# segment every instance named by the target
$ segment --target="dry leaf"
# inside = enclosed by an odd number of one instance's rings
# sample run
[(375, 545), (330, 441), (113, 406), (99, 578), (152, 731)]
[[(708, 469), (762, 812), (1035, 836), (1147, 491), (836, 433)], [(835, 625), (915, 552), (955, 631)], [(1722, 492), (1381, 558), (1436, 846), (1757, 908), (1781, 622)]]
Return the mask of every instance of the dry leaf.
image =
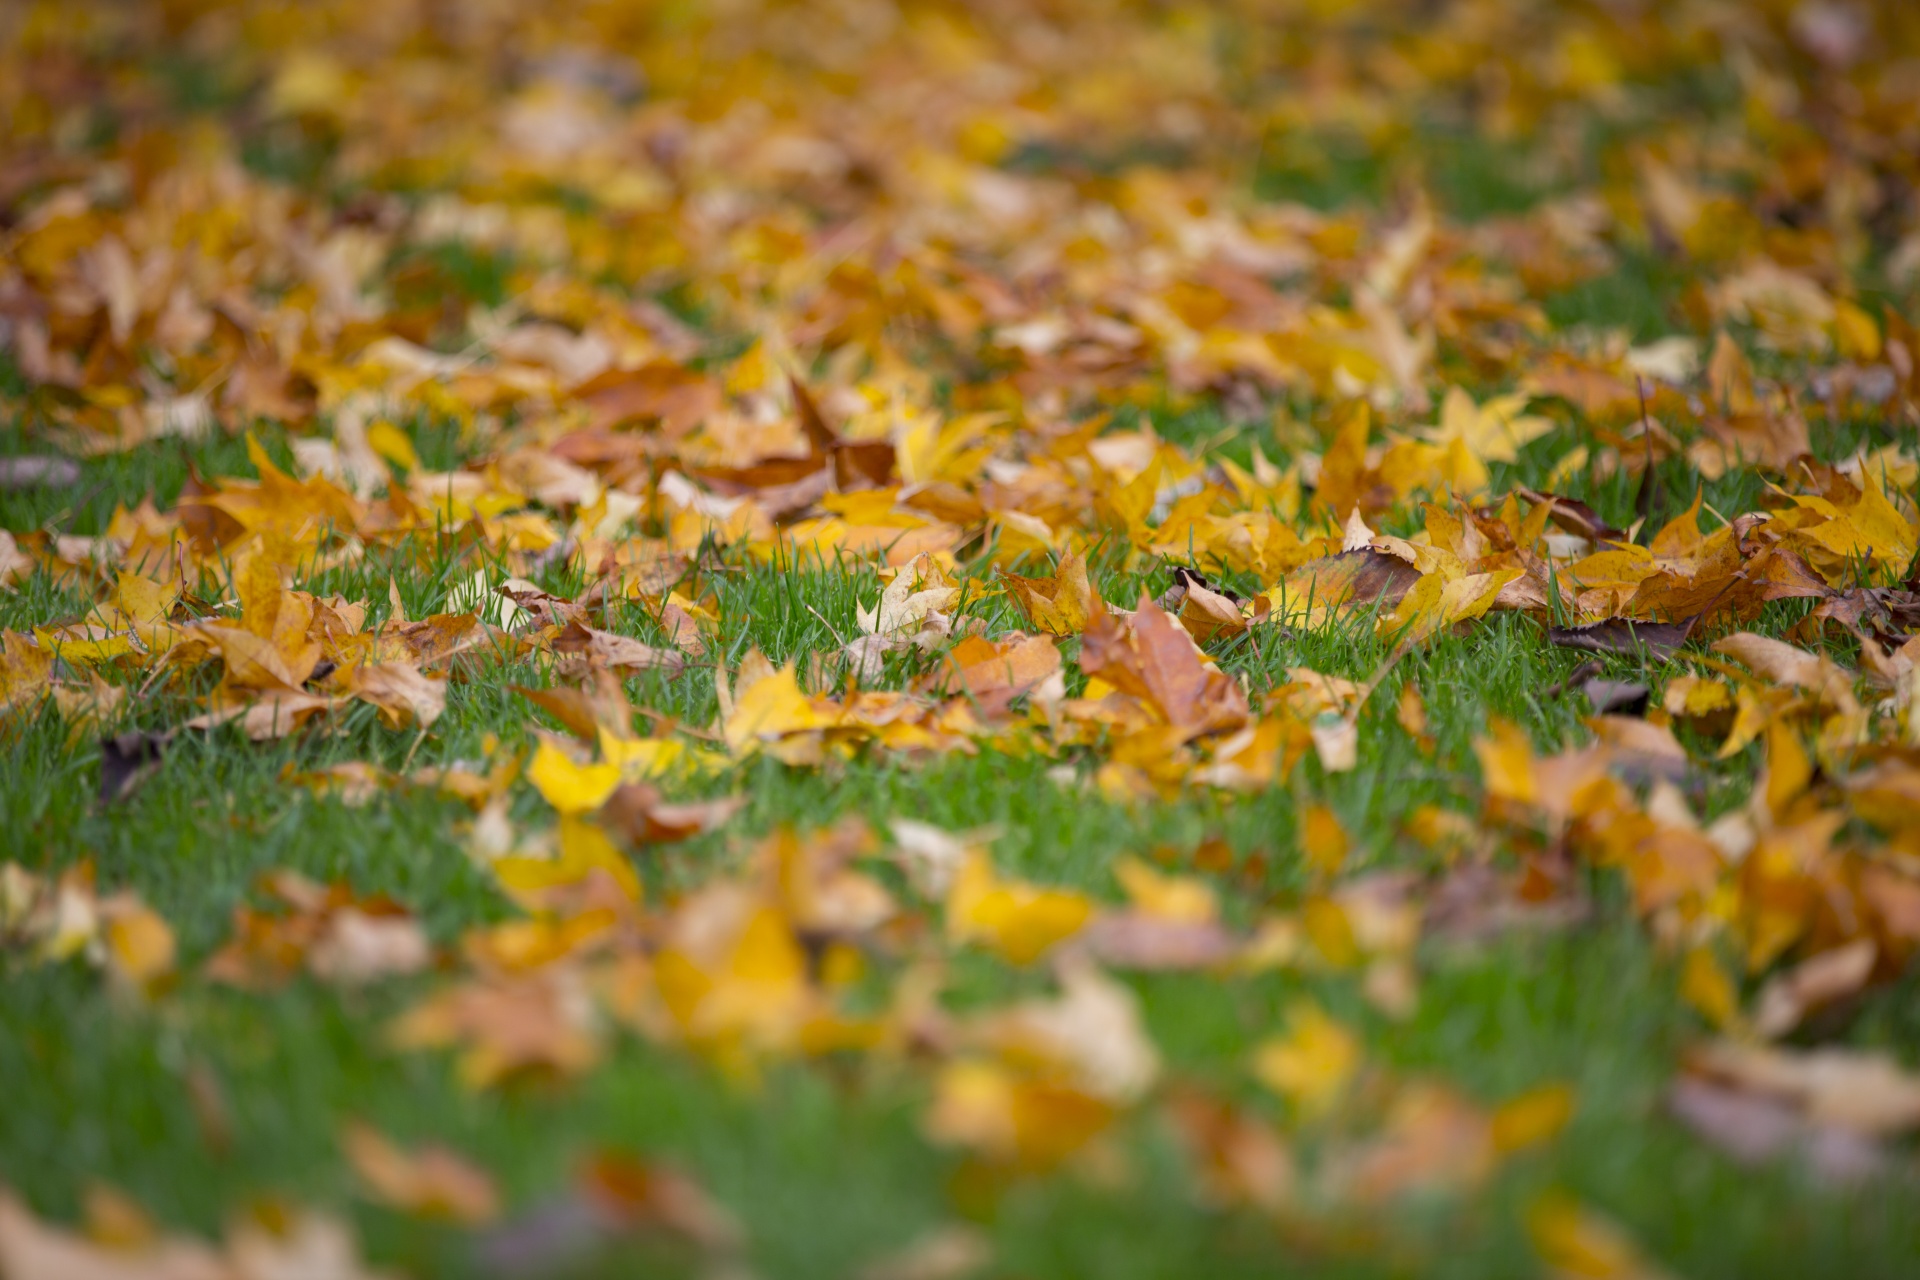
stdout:
[(370, 1192), (384, 1204), (418, 1216), (447, 1219), (468, 1225), (486, 1223), (498, 1214), (500, 1200), (492, 1180), (485, 1173), (444, 1147), (428, 1146), (410, 1154), (367, 1125), (353, 1121), (343, 1131), (342, 1146), (348, 1159)]

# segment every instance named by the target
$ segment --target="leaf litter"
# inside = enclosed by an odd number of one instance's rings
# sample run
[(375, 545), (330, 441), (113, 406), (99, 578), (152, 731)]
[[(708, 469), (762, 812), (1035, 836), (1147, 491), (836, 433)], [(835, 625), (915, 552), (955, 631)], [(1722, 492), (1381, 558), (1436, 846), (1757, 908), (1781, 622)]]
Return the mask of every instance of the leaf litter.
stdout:
[[(197, 5), (6, 16), (18, 141), (0, 174), (0, 395), (24, 442), (0, 486), (39, 515), (0, 534), (0, 733), (20, 744), (51, 722), (74, 759), (98, 758), (100, 806), (135, 815), (197, 749), (379, 743), (381, 757), (286, 768), (280, 781), (362, 807), (403, 791), (447, 800), (500, 917), (433, 938), (417, 904), (281, 870), (262, 878), (211, 951), (188, 947), (130, 885), (102, 889), (86, 848), (0, 866), (0, 936), (9, 969), (78, 964), (130, 1008), (192, 1003), (217, 983), (269, 1001), (295, 981), (396, 992), (404, 1011), (366, 1034), (397, 1052), (443, 1054), (465, 1089), (574, 1088), (631, 1036), (751, 1090), (777, 1062), (867, 1059), (917, 1079), (924, 1139), (957, 1154), (956, 1207), (1031, 1178), (1124, 1178), (1126, 1135), (1148, 1114), (1179, 1135), (1196, 1203), (1259, 1215), (1291, 1239), (1364, 1238), (1394, 1252), (1393, 1204), (1471, 1194), (1570, 1122), (1580, 1099), (1556, 1080), (1499, 1100), (1388, 1063), (1362, 1021), (1300, 991), (1246, 1039), (1231, 1085), (1171, 1073), (1128, 972), (1347, 986), (1374, 1017), (1404, 1021), (1445, 944), (1589, 920), (1616, 881), (1701, 1029), (1673, 1071), (1671, 1114), (1741, 1163), (1793, 1157), (1838, 1184), (1887, 1176), (1920, 1118), (1913, 1072), (1846, 1039), (1852, 1014), (1907, 975), (1920, 941), (1920, 582), (1912, 177), (1886, 140), (1920, 119), (1911, 27), (1890, 11), (1823, 4), (1735, 13), (1699, 4), (1593, 26), (1568, 5), (1506, 15), (1532, 34), (1496, 38), (1464, 8), (1421, 15), (1403, 49), (1378, 25), (1288, 8), (1300, 40), (1238, 41), (1241, 14), (1071, 4), (989, 18), (934, 3), (791, 23), (795, 10), (555, 18), (509, 4), (457, 24), (341, 0), (273, 19)], [(1004, 830), (949, 831), (916, 818), (742, 831), (753, 770), (919, 769), (953, 755), (1049, 760), (1057, 784), (1124, 808), (1290, 794), (1298, 886), (1278, 896), (1116, 849), (1090, 882), (1013, 864)], [(608, 1149), (544, 1204), (510, 1206), (488, 1173), (432, 1141), (412, 1150), (353, 1120), (340, 1143), (367, 1196), (463, 1226), (494, 1269), (540, 1273), (637, 1231), (662, 1231), (724, 1263), (746, 1230), (691, 1174)], [(348, 1229), (319, 1211), (264, 1209), (215, 1246), (166, 1234), (112, 1191), (81, 1235), (0, 1197), (0, 1266), (9, 1276), (362, 1274)], [(1312, 156), (1342, 112), (1380, 160), (1418, 146), (1389, 123), (1460, 112), (1487, 138), (1520, 138), (1564, 195), (1468, 221), (1418, 180), (1385, 207), (1252, 198), (1246, 156)], [(1512, 639), (1592, 655), (1550, 690), (1592, 710), (1558, 741), (1490, 715), (1451, 761), (1428, 707), (1450, 678), (1429, 656)], [(1396, 731), (1450, 780), (1457, 803), (1409, 815), (1393, 870), (1330, 786)], [(1608, 1217), (1554, 1192), (1525, 1217), (1542, 1265), (1558, 1275), (1663, 1275)], [(1550, 322), (1558, 297), (1650, 258), (1688, 284), (1655, 333)], [(1597, 160), (1537, 119), (1625, 121), (1665, 83), (1726, 64), (1741, 109), (1685, 127), (1626, 126)], [(838, 576), (856, 600), (798, 648), (732, 588), (738, 578)], [(75, 533), (94, 470), (188, 445), (202, 461)], [(989, 1242), (954, 1225), (873, 1260), (870, 1275), (961, 1275), (993, 1264)], [(243, 107), (190, 110), (155, 49), (231, 67)], [(442, 727), (483, 688), (514, 689), (478, 760), (448, 757)], [(983, 961), (1053, 993), (963, 1011), (951, 971)], [(1290, 662), (1302, 643), (1341, 638), (1388, 655), (1364, 683)], [(702, 836), (728, 850), (662, 891), (658, 851)], [(1228, 423), (1212, 440), (1167, 423), (1199, 408)], [(1789, 130), (1779, 104), (1806, 100), (1821, 129)], [(1256, 66), (1215, 76), (1228, 47)]]

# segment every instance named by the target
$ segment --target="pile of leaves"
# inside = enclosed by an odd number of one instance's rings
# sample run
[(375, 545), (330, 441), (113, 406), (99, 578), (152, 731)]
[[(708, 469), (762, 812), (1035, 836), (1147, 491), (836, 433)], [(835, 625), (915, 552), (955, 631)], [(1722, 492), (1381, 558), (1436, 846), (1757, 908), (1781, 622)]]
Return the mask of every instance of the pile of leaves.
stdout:
[[(1905, 988), (1920, 941), (1920, 190), (1920, 20), (1894, 6), (1799, 4), (781, 4), (695, 6), (68, 4), (0, 14), (0, 352), (5, 356), (0, 741), (85, 767), (109, 823), (215, 750), (287, 750), (280, 791), (353, 808), (431, 804), (488, 888), (489, 911), (450, 925), (436, 903), (279, 867), (240, 894), (223, 933), (182, 943), (133, 875), (106, 883), (82, 840), (18, 846), (0, 871), (4, 980), (79, 964), (122, 1018), (170, 1020), (228, 988), (268, 1003), (293, 984), (398, 994), (398, 1013), (354, 1020), (372, 1052), (429, 1056), (475, 1094), (582, 1088), (632, 1041), (751, 1091), (793, 1062), (906, 1090), (966, 1219), (1039, 1179), (1113, 1184), (1143, 1123), (1172, 1134), (1193, 1204), (1254, 1219), (1304, 1256), (1404, 1259), (1408, 1204), (1469, 1201), (1563, 1129), (1582, 1100), (1553, 1077), (1491, 1097), (1374, 1055), (1360, 1022), (1309, 994), (1331, 985), (1389, 1024), (1418, 1016), (1429, 970), (1462, 944), (1606, 917), (1636, 921), (1696, 1020), (1665, 1100), (1670, 1117), (1737, 1162), (1789, 1161), (1848, 1188), (1910, 1175), (1920, 1074), (1844, 1038), (1858, 1010)], [(638, 1232), (669, 1236), (706, 1267), (742, 1266), (753, 1245), (735, 1214), (671, 1161), (593, 1152), (553, 1199), (510, 1204), (486, 1171), (438, 1143), (412, 1150), (353, 1119), (338, 1143), (366, 1198), (472, 1236), (475, 1267), (535, 1275)], [(908, 817), (742, 820), (770, 775), (932, 774), (954, 758), (1046, 762), (1047, 785), (1133, 813), (1285, 796), (1291, 836), (1261, 849), (1113, 849), (1090, 877), (1015, 869), (996, 829), (950, 830)], [(0, 1272), (8, 1276), (366, 1274), (342, 1220), (275, 1201), (240, 1208), (221, 1247), (173, 1236), (103, 1183), (75, 1234), (0, 1196)], [(1138, 995), (1154, 973), (1290, 990), (1278, 1020), (1242, 1027), (1230, 1071), (1171, 1070)], [(1485, 654), (1508, 644), (1562, 657), (1556, 721), (1484, 716), (1465, 755), (1436, 742), (1428, 701), (1458, 702)], [(1524, 1212), (1541, 1264), (1564, 1275), (1657, 1274), (1600, 1212), (1555, 1192)], [(1386, 830), (1356, 830), (1330, 798), (1389, 739), (1447, 787)], [(987, 1235), (943, 1226), (869, 1274), (959, 1277), (994, 1265)], [(810, 582), (798, 645), (737, 584)], [(1487, 148), (1511, 209), (1446, 166), (1463, 144)], [(108, 497), (87, 484), (121, 458), (177, 473)], [(1314, 194), (1356, 154), (1382, 177), (1332, 206)], [(1566, 319), (1625, 280), (1651, 314)], [(442, 732), (459, 707), (486, 707), (483, 743)], [(0, 1172), (30, 1198), (33, 1174), (0, 1138)], [(981, 971), (1016, 975), (993, 1002), (969, 998)]]

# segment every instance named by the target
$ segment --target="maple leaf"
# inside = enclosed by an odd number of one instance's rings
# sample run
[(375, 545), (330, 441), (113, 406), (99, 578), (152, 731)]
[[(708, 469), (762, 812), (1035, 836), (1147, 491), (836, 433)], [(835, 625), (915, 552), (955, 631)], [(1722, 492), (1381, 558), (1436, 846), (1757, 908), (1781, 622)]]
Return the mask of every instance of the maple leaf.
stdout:
[(461, 1081), (471, 1089), (484, 1089), (516, 1077), (565, 1076), (585, 1071), (600, 1058), (600, 1042), (587, 1017), (588, 1007), (568, 985), (578, 980), (567, 973), (542, 973), (509, 979), (477, 980), (442, 990), (413, 1007), (392, 1025), (389, 1038), (401, 1049), (459, 1047), (458, 1070)]
[(581, 764), (554, 742), (543, 736), (527, 769), (527, 778), (550, 804), (563, 815), (581, 814), (599, 809), (622, 782), (622, 767), (616, 763)]
[(969, 1027), (965, 1037), (1024, 1069), (1073, 1086), (1117, 1106), (1138, 1102), (1154, 1084), (1160, 1072), (1160, 1056), (1143, 1027), (1137, 999), (1129, 989), (1104, 976), (1083, 957), (1069, 957), (1058, 966), (1062, 991), (1058, 999), (1030, 1001), (983, 1016)]
[(422, 730), (434, 724), (446, 710), (446, 681), (423, 675), (417, 667), (390, 663), (349, 668), (339, 681), (352, 696), (379, 709), (382, 720), (395, 730), (416, 723)]
[(1308, 1114), (1323, 1112), (1332, 1105), (1351, 1082), (1363, 1059), (1359, 1039), (1310, 1001), (1301, 1000), (1291, 1006), (1287, 1037), (1269, 1039), (1254, 1049), (1252, 1072), (1262, 1083), (1293, 1102)]
[(1095, 913), (1092, 902), (1080, 893), (1000, 878), (984, 850), (974, 849), (968, 853), (955, 876), (946, 901), (947, 934), (954, 942), (981, 940), (1015, 964), (1030, 964), (1084, 927)]
[(1270, 605), (1267, 620), (1287, 625), (1321, 626), (1338, 611), (1367, 607), (1377, 602), (1385, 610), (1397, 605), (1421, 576), (1418, 568), (1403, 559), (1370, 548), (1351, 551), (1309, 562), (1265, 593)]
[(993, 1158), (1029, 1172), (1047, 1172), (1076, 1154), (1109, 1128), (1118, 1115), (1113, 1105), (1064, 1083), (1029, 1076), (993, 1061), (963, 1060), (944, 1066), (935, 1082), (935, 1098), (924, 1124), (929, 1137), (939, 1143), (972, 1147)]
[(889, 637), (920, 628), (930, 616), (950, 609), (959, 596), (959, 588), (929, 554), (921, 553), (905, 568), (897, 571), (873, 611), (856, 607), (857, 623), (865, 634)]
[(9, 1189), (0, 1188), (0, 1265), (9, 1277), (88, 1280), (262, 1280), (270, 1277), (303, 1274), (325, 1275), (343, 1280), (382, 1280), (391, 1273), (366, 1269), (359, 1260), (357, 1245), (349, 1229), (336, 1219), (319, 1213), (283, 1210), (269, 1215), (272, 1225), (242, 1219), (231, 1228), (225, 1250), (217, 1250), (194, 1239), (175, 1237), (99, 1242), (40, 1222)]
[(68, 868), (56, 879), (43, 878), (11, 861), (0, 865), (0, 933), (25, 944), (36, 962), (59, 962), (81, 955), (102, 969), (124, 990), (150, 996), (162, 990), (173, 975), (177, 945), (170, 925), (131, 891), (98, 895), (90, 863)]
[(483, 1223), (498, 1215), (499, 1197), (490, 1177), (444, 1147), (431, 1146), (410, 1154), (364, 1123), (351, 1122), (342, 1133), (341, 1145), (365, 1186), (379, 1201), (416, 1215), (448, 1219), (469, 1225)]
[(1054, 578), (1029, 578), (1011, 574), (1002, 574), (1008, 589), (1035, 628), (1055, 635), (1075, 635), (1085, 630), (1093, 617), (1106, 611), (1105, 603), (1091, 588), (1085, 561), (1077, 551), (1069, 550), (1060, 558)]
[(1600, 1280), (1665, 1280), (1667, 1273), (1647, 1259), (1631, 1238), (1614, 1223), (1563, 1195), (1551, 1194), (1538, 1199), (1528, 1211), (1527, 1224), (1536, 1251), (1554, 1276)]
[(302, 967), (326, 981), (352, 986), (419, 971), (430, 961), (430, 948), (416, 920), (400, 905), (382, 897), (359, 898), (343, 885), (326, 888), (289, 871), (265, 876), (262, 885), (282, 910), (262, 911), (243, 904), (233, 910), (233, 937), (208, 961), (204, 972), (208, 977), (245, 988), (266, 988), (282, 984)]
[[(1439, 424), (1422, 432), (1425, 438), (1444, 447), (1458, 441), (1477, 463), (1516, 461), (1521, 448), (1554, 429), (1550, 419), (1523, 413), (1529, 398), (1523, 394), (1495, 397), (1477, 406), (1461, 387), (1450, 387), (1442, 402)], [(1467, 492), (1484, 487), (1484, 481)]]
[[(723, 706), (725, 717), (721, 732), (728, 747), (739, 756), (762, 749), (795, 763), (817, 748), (817, 738), (803, 738), (831, 725), (835, 718), (819, 709), (799, 687), (797, 672), (791, 663), (776, 670), (755, 650), (742, 662), (734, 686), (730, 709)], [(802, 739), (788, 744), (783, 739)]]
[(1143, 596), (1128, 628), (1109, 615), (1098, 615), (1083, 637), (1081, 660), (1082, 671), (1147, 704), (1182, 739), (1239, 728), (1252, 716), (1244, 692), (1232, 678), (1205, 661), (1189, 634), (1151, 599)]

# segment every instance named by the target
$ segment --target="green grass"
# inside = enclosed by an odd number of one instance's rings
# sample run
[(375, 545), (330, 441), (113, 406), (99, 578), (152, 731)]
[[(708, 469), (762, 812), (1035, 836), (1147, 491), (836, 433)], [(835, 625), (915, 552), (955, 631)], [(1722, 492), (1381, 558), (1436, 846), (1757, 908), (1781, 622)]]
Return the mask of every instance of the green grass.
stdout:
[[(567, 1087), (475, 1095), (457, 1087), (444, 1056), (391, 1051), (378, 1032), (423, 984), (340, 993), (303, 980), (270, 997), (189, 984), (152, 1009), (119, 1002), (76, 965), (31, 969), (10, 960), (0, 1015), (0, 1176), (45, 1213), (69, 1219), (95, 1179), (125, 1187), (163, 1221), (212, 1233), (234, 1205), (266, 1193), (352, 1208), (376, 1258), (425, 1275), (477, 1272), (467, 1238), (359, 1202), (335, 1144), (341, 1122), (359, 1116), (405, 1139), (448, 1141), (496, 1173), (514, 1206), (535, 1205), (564, 1183), (581, 1150), (609, 1144), (677, 1160), (745, 1221), (756, 1274), (839, 1277), (957, 1214), (947, 1190), (961, 1163), (918, 1135), (926, 1077), (858, 1059), (772, 1068), (756, 1087), (731, 1085), (686, 1055), (618, 1037), (609, 1064)], [(979, 1213), (1003, 1275), (1534, 1275), (1521, 1211), (1543, 1188), (1566, 1188), (1618, 1218), (1684, 1276), (1892, 1275), (1920, 1246), (1910, 1190), (1896, 1180), (1844, 1196), (1807, 1186), (1789, 1169), (1739, 1169), (1677, 1128), (1659, 1104), (1676, 1052), (1703, 1028), (1677, 998), (1673, 964), (1634, 922), (1616, 886), (1602, 879), (1593, 921), (1560, 935), (1507, 938), (1477, 952), (1428, 947), (1418, 1012), (1397, 1024), (1367, 1007), (1350, 978), (1280, 973), (1234, 984), (1174, 975), (1131, 979), (1171, 1073), (1268, 1106), (1247, 1082), (1245, 1055), (1303, 991), (1361, 1029), (1372, 1059), (1398, 1072), (1439, 1076), (1488, 1104), (1551, 1080), (1574, 1085), (1580, 1108), (1564, 1136), (1502, 1168), (1485, 1194), (1408, 1206), (1389, 1250), (1313, 1253), (1254, 1219), (1193, 1208), (1173, 1142), (1149, 1109), (1123, 1131), (1124, 1175), (1112, 1185), (1059, 1178), (1015, 1184)], [(1578, 735), (1579, 704), (1544, 693), (1585, 656), (1550, 648), (1534, 621), (1500, 614), (1469, 635), (1444, 637), (1399, 664), (1363, 715), (1359, 769), (1330, 777), (1309, 757), (1290, 785), (1252, 796), (1121, 806), (1055, 781), (1048, 758), (953, 757), (919, 768), (868, 758), (812, 774), (760, 760), (723, 777), (673, 785), (677, 795), (743, 791), (750, 803), (726, 831), (642, 854), (642, 873), (660, 892), (702, 880), (776, 825), (909, 816), (950, 827), (1001, 826), (997, 857), (1009, 871), (1114, 898), (1113, 859), (1170, 848), (1176, 862), (1214, 836), (1265, 869), (1222, 879), (1232, 916), (1297, 895), (1308, 882), (1293, 850), (1298, 799), (1323, 798), (1356, 837), (1355, 866), (1432, 865), (1400, 828), (1417, 805), (1473, 808), (1476, 738), (1494, 714), (1519, 722), (1543, 748)], [(101, 808), (94, 750), (44, 713), (1, 746), (0, 856), (44, 869), (91, 857), (105, 885), (134, 887), (175, 926), (189, 966), (210, 955), (259, 874), (283, 866), (411, 903), (440, 943), (508, 910), (456, 835), (465, 808), (427, 793), (394, 792), (356, 809), (281, 782), (281, 773), (358, 759), (398, 768), (472, 758), (489, 732), (517, 747), (544, 718), (506, 686), (548, 684), (551, 673), (529, 660), (451, 686), (448, 713), (423, 740), (381, 729), (368, 708), (343, 715), (329, 731), (256, 746), (231, 731), (181, 736), (153, 777), (122, 804)], [(871, 571), (814, 565), (787, 572), (742, 563), (717, 577), (728, 664), (753, 645), (780, 662), (831, 646), (879, 591)], [(240, 443), (225, 438), (190, 447), (158, 446), (87, 462), (79, 499), (30, 492), (6, 496), (0, 518), (9, 528), (97, 529), (114, 503), (177, 492), (190, 457), (201, 469), (241, 470)], [(1387, 654), (1367, 628), (1225, 647), (1221, 662), (1259, 694), (1297, 665), (1363, 680)], [(370, 600), (377, 619), (395, 563), (410, 616), (431, 609), (465, 573), (431, 545), (326, 574), (308, 586)], [(634, 700), (700, 724), (715, 710), (710, 673), (633, 681)], [(11, 628), (80, 615), (89, 602), (38, 577), (0, 601), (0, 621)], [(1036, 988), (1036, 977), (972, 955), (957, 966), (957, 998), (984, 1006)], [(1870, 1004), (1859, 1035), (1911, 1057), (1915, 1040), (1907, 987)], [(1393, 721), (1394, 696), (1408, 679), (1425, 693), (1438, 749), (1429, 759)], [(130, 703), (122, 727), (162, 727), (183, 718), (192, 690)], [(1751, 761), (1735, 761), (1697, 784), (1716, 812), (1743, 799)], [(212, 1142), (191, 1101), (190, 1078), (216, 1082), (231, 1143)], [(1631, 518), (1632, 489), (1620, 478), (1575, 489), (1618, 522)], [(1721, 510), (1750, 509), (1751, 477), (1708, 486)], [(663, 1274), (697, 1270), (697, 1258), (664, 1245), (650, 1263)], [(579, 1275), (633, 1275), (626, 1256), (581, 1259)], [(1680, 670), (1609, 658), (1613, 671), (1662, 681)], [(1536, 484), (1556, 450), (1542, 445), (1513, 470)], [(513, 815), (534, 822), (544, 808), (521, 787)], [(647, 637), (651, 621), (629, 609), (613, 625)], [(1691, 493), (1692, 480), (1676, 462), (1667, 493)], [(1137, 590), (1138, 580), (1110, 578), (1112, 599)], [(987, 615), (996, 627), (1015, 621), (1003, 600)], [(1216, 428), (1192, 421), (1171, 425), (1203, 438)]]

